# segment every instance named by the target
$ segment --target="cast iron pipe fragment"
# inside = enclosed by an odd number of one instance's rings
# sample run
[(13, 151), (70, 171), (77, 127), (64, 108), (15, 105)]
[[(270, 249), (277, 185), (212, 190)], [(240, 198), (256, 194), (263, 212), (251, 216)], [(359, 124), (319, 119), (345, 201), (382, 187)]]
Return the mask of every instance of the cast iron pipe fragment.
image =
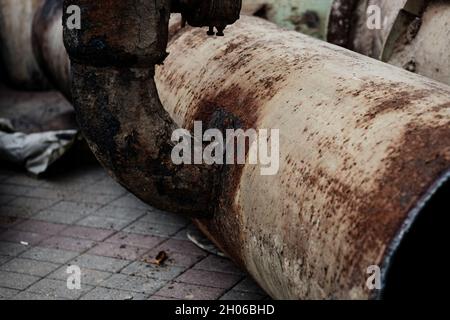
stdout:
[[(245, 17), (227, 30), (227, 36), (218, 42), (206, 36), (204, 30), (181, 28), (174, 21), (170, 28), (173, 36), (168, 48), (171, 54), (156, 70), (156, 84), (164, 106), (171, 118), (166, 122), (190, 129), (196, 119), (217, 127), (224, 115), (245, 128), (276, 128), (280, 130), (280, 170), (276, 176), (260, 176), (260, 165), (231, 166), (221, 171), (212, 218), (195, 220), (202, 230), (237, 263), (248, 271), (272, 297), (295, 299), (360, 299), (377, 298), (391, 291), (391, 284), (400, 281), (406, 269), (414, 280), (412, 286), (442, 274), (435, 271), (439, 258), (446, 249), (446, 241), (428, 241), (434, 237), (446, 235), (448, 223), (448, 194), (450, 187), (450, 87), (329, 44), (292, 32), (284, 31), (261, 19)], [(146, 114), (148, 109), (161, 112), (153, 103), (155, 89), (152, 76), (145, 68), (86, 65), (76, 65), (74, 95), (79, 102), (87, 132), (94, 141), (91, 146), (107, 163), (108, 170), (120, 176), (127, 165), (138, 165), (133, 172), (137, 179), (120, 178), (129, 189), (138, 193), (144, 177), (151, 178), (153, 162), (136, 161), (135, 157), (148, 158), (144, 147), (128, 153), (119, 149), (119, 165), (115, 165), (102, 141), (114, 146), (135, 145), (132, 138), (126, 144), (120, 134), (143, 126), (139, 118), (150, 119), (139, 133), (155, 145), (152, 126), (155, 120)], [(367, 286), (367, 268), (379, 265), (382, 273), (382, 291), (372, 290)], [(404, 294), (431, 294), (435, 292), (400, 286)], [(426, 234), (414, 234), (414, 227), (429, 227)], [(409, 260), (400, 254), (404, 246), (409, 247)], [(143, 100), (153, 102), (143, 109), (137, 107)], [(429, 211), (424, 209), (431, 203), (440, 204)], [(434, 254), (423, 260), (423, 250)], [(412, 245), (407, 238), (412, 236), (415, 240)]]
[[(281, 26), (290, 28), (326, 41), (383, 61), (450, 85), (450, 27), (448, 23), (450, 19), (450, 2), (438, 0), (345, 0), (243, 0), (243, 12), (250, 15), (257, 14), (264, 8), (265, 18)], [(311, 28), (305, 24), (307, 13), (315, 13), (319, 19), (319, 27)]]
[(82, 132), (97, 157), (113, 177), (144, 201), (162, 209), (194, 216), (211, 216), (220, 177), (220, 167), (204, 165), (175, 165), (170, 156), (175, 144), (171, 139), (173, 133), (178, 127), (161, 104), (154, 81), (155, 65), (163, 63), (167, 55), (168, 25), (171, 10), (169, 1), (140, 1), (136, 0), (114, 1), (65, 0), (63, 22), (69, 18), (65, 10), (72, 4), (80, 7), (84, 27), (80, 30), (64, 28), (64, 38), (67, 51), (71, 59), (73, 76), (72, 87), (73, 100)]

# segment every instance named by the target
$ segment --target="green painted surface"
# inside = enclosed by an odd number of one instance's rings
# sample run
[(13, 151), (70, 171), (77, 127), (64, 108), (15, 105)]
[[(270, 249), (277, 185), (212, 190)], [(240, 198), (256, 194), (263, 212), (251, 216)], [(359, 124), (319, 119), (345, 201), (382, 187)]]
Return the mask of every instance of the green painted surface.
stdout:
[[(334, 0), (268, 0), (263, 2), (267, 4), (268, 11), (267, 13), (270, 20), (283, 27), (294, 30), (322, 39), (326, 38), (327, 27), (332, 4), (333, 4)], [(247, 0), (250, 2), (253, 0)]]

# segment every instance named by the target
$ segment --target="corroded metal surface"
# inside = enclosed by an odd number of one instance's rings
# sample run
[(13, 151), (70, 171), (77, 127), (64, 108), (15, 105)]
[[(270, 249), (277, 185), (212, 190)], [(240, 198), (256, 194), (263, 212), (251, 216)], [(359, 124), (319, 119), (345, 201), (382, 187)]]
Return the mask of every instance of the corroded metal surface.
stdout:
[(32, 41), (34, 54), (38, 63), (46, 77), (54, 88), (58, 88), (69, 100), (71, 96), (70, 79), (70, 62), (62, 40), (62, 33), (63, 27), (62, 22), (62, 0), (46, 0), (42, 6), (37, 11), (33, 20)]
[(113, 177), (141, 199), (163, 209), (194, 216), (207, 216), (211, 214), (211, 206), (214, 202), (215, 188), (218, 168), (204, 165), (194, 166), (185, 165), (177, 166), (171, 160), (171, 153), (175, 143), (171, 141), (172, 134), (177, 126), (161, 105), (153, 78), (155, 65), (161, 63), (166, 54), (166, 44), (168, 40), (168, 24), (170, 13), (168, 1), (146, 2), (135, 0), (122, 1), (119, 5), (114, 1), (93, 2), (89, 0), (73, 0), (64, 2), (64, 6), (76, 4), (82, 9), (84, 23), (90, 27), (79, 30), (64, 28), (64, 41), (72, 62), (72, 89), (73, 101), (80, 127), (88, 143), (96, 156)]
[[(439, 81), (450, 85), (450, 1), (400, 0), (396, 1), (382, 0), (360, 0), (354, 12), (349, 12), (346, 16), (352, 16), (355, 22), (352, 27), (352, 31), (347, 39), (348, 47), (358, 52)], [(367, 27), (367, 21), (369, 14), (373, 16), (374, 11), (367, 12), (368, 6), (377, 6), (380, 10), (381, 28), (371, 29)], [(340, 44), (329, 38), (330, 42)], [(336, 28), (340, 26), (335, 24)]]
[[(148, 56), (159, 58), (161, 53), (155, 55), (130, 50), (118, 60), (130, 64), (129, 56), (143, 53), (136, 67), (112, 65), (102, 69), (94, 64), (101, 58), (90, 60), (90, 52), (75, 51), (74, 78), (74, 97), (80, 122), (93, 150), (111, 174), (134, 193), (149, 203), (178, 212), (202, 211), (213, 214), (212, 218), (195, 220), (204, 232), (245, 269), (275, 298), (305, 299), (312, 298), (373, 298), (375, 294), (366, 288), (367, 267), (373, 265), (388, 266), (392, 253), (418, 214), (426, 196), (432, 194), (450, 168), (450, 87), (294, 32), (288, 32), (260, 19), (246, 17), (229, 29), (224, 38), (211, 38), (201, 29), (181, 29), (175, 21), (168, 30), (172, 36), (164, 66), (157, 67), (156, 82), (166, 113), (158, 101), (151, 67), (144, 67)], [(224, 128), (231, 123), (233, 127), (280, 129), (281, 168), (277, 176), (261, 176), (259, 166), (231, 166), (212, 170), (195, 166), (176, 168), (167, 157), (169, 133), (178, 126), (190, 129), (194, 120), (201, 120), (209, 126)], [(110, 48), (131, 40), (124, 48), (134, 48), (136, 39), (111, 35)], [(99, 13), (90, 17), (96, 21), (106, 18)], [(100, 30), (90, 29), (95, 38)], [(106, 55), (121, 53), (114, 49)]]
[[(283, 27), (287, 27), (319, 38), (369, 56), (445, 83), (450, 85), (450, 2), (435, 0), (431, 1), (419, 0), (350, 0), (314, 1), (313, 7), (310, 0), (245, 0), (244, 5), (244, 13), (249, 14), (257, 14)], [(324, 29), (318, 33), (313, 30), (304, 27), (304, 19), (297, 19), (299, 12), (317, 12)], [(367, 21), (379, 20), (381, 26), (368, 28)], [(380, 10), (375, 12), (373, 8)], [(375, 16), (379, 12), (381, 16)]]
[(35, 58), (31, 39), (33, 18), (36, 12), (46, 0), (29, 0), (25, 1), (9, 0), (0, 0), (0, 56), (4, 63), (9, 81), (16, 86), (24, 88), (33, 89), (47, 87), (47, 81)]
[(415, 218), (409, 215), (428, 190), (450, 167), (450, 88), (438, 83), (328, 44), (291, 32), (282, 31), (273, 25), (255, 18), (241, 18), (240, 22), (231, 27), (223, 40), (208, 39), (201, 30), (181, 30), (169, 45), (171, 54), (157, 72), (157, 84), (163, 104), (178, 124), (188, 128), (198, 119), (208, 122), (213, 114), (222, 110), (237, 117), (246, 126), (257, 128), (279, 128), (281, 132), (281, 167), (278, 175), (271, 177), (259, 176), (259, 167), (251, 166), (231, 169), (221, 194), (213, 220), (198, 220), (200, 227), (236, 261), (246, 268), (274, 298), (371, 298), (374, 294), (365, 287), (368, 265), (382, 265), (390, 256), (394, 239)]

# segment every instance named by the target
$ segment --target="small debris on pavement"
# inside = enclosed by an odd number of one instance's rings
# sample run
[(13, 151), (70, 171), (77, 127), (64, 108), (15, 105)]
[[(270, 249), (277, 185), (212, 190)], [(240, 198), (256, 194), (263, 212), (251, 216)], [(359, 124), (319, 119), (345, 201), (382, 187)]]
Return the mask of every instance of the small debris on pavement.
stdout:
[(160, 266), (168, 259), (168, 256), (166, 252), (164, 251), (162, 251), (158, 253), (158, 254), (154, 259), (150, 259), (148, 258), (144, 260), (147, 263), (155, 265)]

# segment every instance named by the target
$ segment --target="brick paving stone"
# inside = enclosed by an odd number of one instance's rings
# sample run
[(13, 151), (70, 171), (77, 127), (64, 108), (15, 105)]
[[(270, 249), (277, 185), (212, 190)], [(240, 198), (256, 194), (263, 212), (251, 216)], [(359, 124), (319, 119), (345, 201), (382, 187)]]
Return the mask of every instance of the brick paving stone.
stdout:
[(82, 297), (81, 300), (146, 300), (146, 295), (138, 293), (128, 291), (113, 289), (97, 287)]
[(44, 199), (28, 197), (23, 197), (23, 196), (15, 199), (9, 203), (8, 202), (8, 206), (11, 206), (19, 208), (23, 208), (27, 209), (32, 210), (37, 213), (38, 212), (43, 209), (49, 208), (50, 207), (55, 204), (59, 200), (49, 199)]
[(87, 227), (81, 226), (72, 226), (66, 229), (65, 229), (63, 233), (61, 233), (62, 236), (76, 238), (91, 240), (98, 241), (102, 241), (110, 236), (115, 232), (112, 230), (108, 230), (104, 229)]
[(11, 256), (16, 256), (18, 255), (29, 248), (28, 247), (17, 243), (13, 243), (0, 241), (0, 255)]
[(237, 291), (233, 289), (224, 294), (220, 299), (221, 300), (240, 300), (259, 301), (264, 299), (268, 296), (256, 293), (250, 292), (245, 292)]
[(7, 204), (16, 198), (16, 196), (6, 195), (4, 195), (0, 194), (0, 205), (5, 205)]
[(47, 209), (52, 211), (67, 212), (65, 213), (70, 212), (80, 214), (90, 214), (92, 213), (101, 207), (102, 206), (98, 204), (88, 203), (82, 203), (71, 201), (61, 201)]
[(104, 205), (109, 203), (118, 197), (115, 195), (96, 194), (74, 191), (76, 192), (70, 192), (65, 195), (64, 199), (66, 200), (73, 201), (81, 203), (91, 204)]
[(61, 250), (51, 248), (39, 247), (33, 247), (20, 255), (20, 258), (24, 258), (36, 260), (41, 261), (45, 261), (54, 263), (58, 264), (62, 264), (67, 262), (78, 256), (78, 253), (73, 251)]
[(119, 232), (104, 241), (109, 243), (122, 244), (141, 247), (145, 248), (150, 249), (154, 248), (162, 242), (166, 240), (165, 238), (136, 234), (129, 233), (123, 232)]
[(8, 230), (3, 233), (0, 234), (0, 240), (19, 244), (22, 242), (26, 242), (30, 245), (36, 245), (46, 238), (48, 237), (48, 235), (38, 234), (39, 233), (26, 232), (14, 230)]
[(156, 295), (151, 296), (148, 300), (166, 301), (173, 300), (177, 301), (178, 300), (182, 300), (180, 299), (172, 298), (160, 296)]
[[(177, 253), (170, 253), (166, 262), (165, 261), (165, 265), (172, 266), (184, 267), (185, 269), (191, 267), (197, 263), (205, 258), (205, 256), (203, 255), (191, 255), (188, 251), (187, 254)], [(155, 257), (158, 253), (158, 251), (154, 250), (153, 249), (150, 253), (145, 255), (144, 258), (148, 258), (151, 259)]]
[(0, 300), (4, 300), (9, 299), (13, 297), (19, 293), (21, 291), (13, 289), (5, 288), (0, 287)]
[(233, 288), (233, 290), (235, 290), (243, 292), (257, 293), (261, 295), (265, 295), (265, 293), (255, 281), (249, 277), (246, 277)]
[(178, 232), (182, 228), (178, 225), (161, 224), (153, 223), (148, 223), (137, 221), (132, 224), (123, 230), (123, 231), (127, 232), (134, 233), (149, 235), (163, 237), (169, 237), (173, 235)]
[(193, 285), (181, 283), (169, 283), (155, 294), (159, 296), (173, 298), (189, 300), (216, 300), (224, 294), (225, 290), (217, 288), (205, 287)]
[(83, 219), (87, 215), (80, 213), (66, 213), (57, 211), (45, 210), (38, 213), (34, 216), (33, 215), (33, 219), (38, 220), (55, 223), (66, 224), (72, 224), (79, 220)]
[(4, 255), (0, 255), (0, 266), (7, 262), (8, 261), (12, 259), (12, 257)]
[(146, 223), (168, 224), (172, 224), (180, 226), (185, 227), (190, 224), (190, 221), (186, 218), (181, 215), (177, 215), (161, 211), (149, 211), (148, 213), (139, 219), (139, 222)]
[(127, 260), (135, 260), (139, 258), (145, 254), (149, 250), (145, 248), (132, 246), (123, 244), (105, 243), (101, 243), (88, 251), (89, 254), (110, 257)]
[(177, 277), (187, 269), (181, 267), (162, 265), (164, 266), (157, 266), (141, 261), (135, 261), (123, 269), (121, 272), (123, 274), (142, 277), (147, 278), (152, 278), (166, 280), (170, 281)]
[(227, 273), (242, 275), (245, 274), (231, 262), (231, 260), (211, 255), (205, 259), (201, 261), (194, 266), (194, 269), (204, 270), (209, 271), (213, 271)]
[(63, 298), (58, 298), (51, 296), (46, 296), (42, 294), (33, 293), (28, 291), (24, 291), (17, 294), (19, 295), (14, 296), (11, 300), (25, 301), (40, 301), (59, 300), (66, 300)]
[(182, 282), (196, 285), (227, 289), (228, 288), (232, 287), (239, 282), (242, 278), (242, 276), (233, 274), (229, 274), (217, 272), (204, 271), (200, 270), (191, 269), (188, 270), (177, 278), (176, 279), (177, 282)]
[(103, 207), (94, 213), (96, 216), (116, 218), (116, 219), (135, 220), (146, 215), (147, 210), (143, 209), (129, 208), (110, 206), (112, 205), (108, 205), (104, 207)]
[(23, 290), (25, 289), (34, 283), (39, 280), (39, 277), (28, 275), (10, 272), (2, 271), (0, 271), (0, 287), (3, 287), (12, 289)]
[(150, 207), (149, 206), (131, 194), (127, 194), (115, 200), (110, 204), (113, 206), (129, 208), (142, 209), (147, 209)]
[[(35, 180), (21, 173), (0, 169), (0, 223), (0, 298), (24, 300), (83, 299), (159, 300), (176, 299), (268, 299), (265, 294), (252, 280), (242, 279), (246, 276), (228, 260), (212, 256), (192, 244), (187, 237), (187, 232), (196, 228), (184, 217), (152, 208), (129, 193), (109, 177), (100, 166), (76, 166), (56, 176), (52, 174), (44, 180)], [(80, 266), (82, 273), (82, 292), (67, 290), (67, 268), (70, 264)], [(168, 258), (161, 267), (149, 263), (161, 251), (167, 252)], [(20, 241), (30, 242), (21, 246)]]
[[(81, 268), (81, 285), (86, 284), (94, 286), (97, 286), (112, 275), (110, 272), (94, 270), (85, 268)], [(71, 265), (65, 265), (49, 275), (49, 278), (67, 281), (68, 276), (67, 269)]]
[(25, 195), (33, 189), (32, 187), (15, 185), (13, 184), (7, 184), (3, 182), (0, 186), (0, 194), (6, 195), (21, 196)]
[(77, 222), (77, 226), (78, 225), (103, 229), (114, 230), (119, 231), (123, 229), (127, 226), (132, 223), (134, 219), (130, 220), (120, 219), (109, 217), (103, 217), (92, 215), (91, 215)]
[(38, 245), (49, 248), (65, 250), (77, 252), (83, 252), (93, 247), (96, 243), (95, 241), (83, 239), (69, 237), (59, 236), (55, 236), (44, 240)]
[(77, 289), (71, 290), (67, 288), (67, 281), (58, 280), (52, 279), (42, 279), (28, 288), (27, 292), (35, 293), (47, 298), (77, 299), (78, 298), (92, 289), (94, 288), (89, 285), (82, 285), (80, 290)]
[(13, 227), (13, 226), (23, 222), (26, 220), (21, 218), (10, 216), (0, 216), (0, 227), (5, 228), (5, 229)]
[(24, 175), (13, 175), (3, 181), (3, 183), (19, 185), (24, 186), (37, 187), (43, 184), (45, 182), (44, 181), (34, 178)]
[(16, 230), (29, 232), (50, 235), (55, 235), (57, 234), (66, 228), (67, 228), (67, 225), (50, 223), (49, 222), (45, 222), (34, 220), (28, 220), (12, 227)]
[(118, 259), (107, 257), (96, 256), (88, 254), (84, 254), (72, 260), (71, 264), (76, 265), (82, 268), (92, 269), (97, 270), (110, 272), (114, 273), (118, 272), (130, 263), (129, 261)]
[(58, 268), (60, 265), (48, 262), (46, 262), (33, 260), (20, 258), (14, 258), (14, 259), (0, 266), (0, 270), (13, 272), (43, 277), (47, 275)]
[(101, 180), (83, 189), (86, 193), (87, 192), (95, 194), (102, 194), (120, 196), (125, 194), (128, 192), (122, 186), (110, 178), (109, 177)]
[(48, 199), (61, 201), (62, 200), (63, 200), (68, 191), (59, 189), (56, 190), (54, 189), (45, 188), (41, 186), (41, 187), (37, 188), (33, 188), (33, 189), (27, 192), (26, 196), (36, 198)]
[(121, 274), (115, 274), (100, 284), (102, 287), (106, 287), (112, 289), (117, 289), (135, 292), (149, 295), (153, 294), (160, 289), (165, 285), (166, 281), (159, 279), (153, 279), (140, 277), (136, 276), (132, 276)]
[(30, 218), (35, 215), (40, 211), (32, 208), (29, 208), (17, 207), (13, 206), (5, 205), (0, 207), (0, 211), (2, 215), (6, 216), (22, 218)]

